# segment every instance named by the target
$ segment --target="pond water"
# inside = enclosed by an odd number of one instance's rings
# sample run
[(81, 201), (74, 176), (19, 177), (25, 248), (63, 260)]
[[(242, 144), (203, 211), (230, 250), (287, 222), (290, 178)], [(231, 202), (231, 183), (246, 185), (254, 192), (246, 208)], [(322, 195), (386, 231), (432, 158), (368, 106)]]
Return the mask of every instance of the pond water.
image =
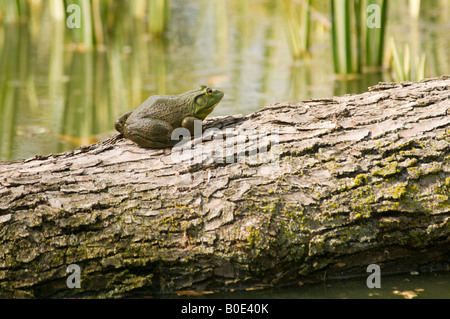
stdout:
[[(223, 90), (226, 96), (210, 116), (219, 116), (253, 112), (268, 104), (290, 100), (299, 100), (362, 92), (381, 81), (393, 81), (390, 71), (364, 74), (353, 80), (337, 80), (333, 73), (328, 1), (321, 1), (325, 6), (316, 8), (314, 31), (310, 57), (298, 60), (292, 59), (285, 33), (285, 23), (278, 0), (172, 0), (170, 19), (164, 39), (153, 37), (147, 32), (146, 21), (131, 19), (119, 19), (108, 31), (114, 35), (109, 43), (90, 50), (75, 40), (64, 22), (52, 19), (48, 1), (44, 1), (38, 12), (32, 11), (30, 19), (22, 22), (6, 22), (4, 13), (0, 13), (0, 161), (12, 161), (74, 149), (83, 144), (90, 144), (114, 133), (113, 121), (124, 113), (137, 107), (149, 96), (155, 94), (178, 94), (204, 84)], [(408, 15), (407, 1), (391, 0), (388, 22), (387, 38), (394, 37), (398, 44), (410, 43), (412, 59), (422, 53), (427, 55), (427, 78), (450, 73), (450, 6), (448, 0), (424, 1), (420, 19), (414, 22)], [(385, 280), (380, 290), (369, 290), (361, 279), (271, 290), (215, 294), (214, 297), (249, 298), (404, 298), (401, 292), (412, 291), (419, 298), (450, 298), (449, 272), (413, 276), (397, 275)]]
[(213, 299), (217, 298), (226, 299), (238, 299), (242, 298), (249, 299), (450, 299), (450, 272), (417, 273), (391, 275), (387, 276), (382, 275), (380, 280), (381, 288), (368, 288), (366, 282), (366, 278), (355, 278), (346, 280), (332, 281), (327, 281), (322, 283), (294, 285), (282, 288), (272, 289), (266, 289), (247, 291), (239, 291), (223, 293), (202, 294), (198, 296), (191, 296), (159, 295), (158, 298), (204, 298)]
[[(58, 21), (52, 18), (49, 2), (43, 0), (41, 7), (30, 8), (30, 18), (22, 22), (7, 22), (7, 16), (0, 10), (0, 126), (0, 160), (7, 161), (23, 159), (39, 154), (57, 153), (99, 140), (114, 132), (113, 121), (122, 114), (137, 107), (149, 96), (155, 94), (179, 94), (204, 83), (225, 92), (225, 97), (210, 116), (216, 116), (249, 113), (275, 102), (333, 96), (366, 91), (368, 86), (392, 79), (390, 72), (364, 74), (353, 80), (336, 80), (333, 71), (331, 52), (329, 1), (317, 0), (312, 27), (311, 57), (297, 60), (291, 58), (280, 1), (266, 0), (172, 0), (166, 35), (163, 39), (150, 36), (145, 21), (127, 17), (125, 8), (117, 7), (112, 15), (116, 20), (106, 29), (111, 41), (92, 50), (87, 48), (66, 25), (64, 19)], [(447, 51), (450, 46), (450, 6), (447, 0), (423, 2), (420, 20), (416, 21), (410, 19), (406, 0), (391, 0), (386, 38), (394, 37), (400, 48), (405, 42), (411, 45), (411, 61), (422, 52), (427, 54), (427, 78), (450, 73), (450, 56)]]

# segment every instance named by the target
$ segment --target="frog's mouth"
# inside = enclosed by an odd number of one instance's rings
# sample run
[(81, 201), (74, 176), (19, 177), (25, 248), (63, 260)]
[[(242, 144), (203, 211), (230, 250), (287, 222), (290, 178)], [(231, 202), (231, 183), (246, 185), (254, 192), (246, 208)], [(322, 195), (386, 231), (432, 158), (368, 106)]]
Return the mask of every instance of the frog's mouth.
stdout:
[(197, 113), (197, 115), (204, 119), (205, 118), (213, 111), (215, 107), (220, 101), (220, 100), (214, 104), (211, 105), (211, 106), (203, 108)]
[(212, 105), (204, 109), (208, 110), (214, 108), (216, 107), (214, 106), (217, 106), (219, 104), (220, 100), (219, 101)]
[(220, 103), (223, 97), (223, 93), (222, 96), (218, 99), (216, 103), (205, 109), (210, 109), (215, 107), (216, 105)]

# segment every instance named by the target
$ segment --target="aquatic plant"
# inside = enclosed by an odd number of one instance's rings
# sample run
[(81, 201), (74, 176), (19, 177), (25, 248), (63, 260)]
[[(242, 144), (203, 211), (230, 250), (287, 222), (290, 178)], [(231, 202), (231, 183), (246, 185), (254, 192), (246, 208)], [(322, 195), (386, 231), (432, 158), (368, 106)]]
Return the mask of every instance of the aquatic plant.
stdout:
[(391, 57), (389, 64), (392, 69), (395, 80), (400, 82), (403, 81), (410, 81), (412, 80), (419, 81), (425, 78), (426, 66), (426, 55), (422, 53), (420, 55), (416, 55), (414, 61), (411, 61), (411, 50), (409, 44), (405, 44), (403, 51), (400, 52), (397, 48), (397, 45), (392, 37), (390, 42), (391, 48)]
[(292, 56), (296, 58), (304, 55), (308, 53), (310, 34), (310, 28), (311, 24), (310, 17), (310, 6), (311, 0), (294, 1), (290, 0), (283, 0), (282, 3), (285, 25), (288, 36), (287, 37), (289, 46), (290, 46)]
[(387, 11), (387, 0), (331, 0), (332, 32), (332, 47), (334, 67), (335, 73), (341, 75), (348, 75), (360, 73), (364, 70), (381, 68), (382, 64)]

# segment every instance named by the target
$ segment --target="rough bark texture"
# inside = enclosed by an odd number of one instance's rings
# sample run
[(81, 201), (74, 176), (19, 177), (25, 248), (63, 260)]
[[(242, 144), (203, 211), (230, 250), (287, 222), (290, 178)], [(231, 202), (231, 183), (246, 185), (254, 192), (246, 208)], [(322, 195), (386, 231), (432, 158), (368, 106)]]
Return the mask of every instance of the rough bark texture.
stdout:
[[(355, 275), (367, 276), (366, 267), (372, 263), (379, 264), (383, 273), (448, 267), (450, 257), (450, 77), (417, 82), (380, 84), (364, 94), (298, 102), (277, 103), (247, 116), (232, 116), (207, 120), (203, 129), (214, 127), (221, 129), (279, 131), (278, 164), (259, 160), (234, 163), (216, 163), (208, 151), (203, 159), (175, 163), (170, 150), (144, 149), (118, 135), (99, 143), (61, 154), (41, 156), (18, 162), (0, 163), (0, 297), (112, 296), (137, 293), (170, 292), (186, 289), (208, 290), (292, 284), (300, 280), (316, 278), (342, 278)], [(67, 266), (74, 263), (81, 267), (81, 289), (70, 289), (66, 287)], [(276, 150), (269, 137), (258, 145), (248, 139), (245, 150), (251, 153), (266, 143), (271, 151)], [(220, 139), (203, 142), (217, 152), (223, 149)], [(236, 162), (240, 153), (226, 154)]]

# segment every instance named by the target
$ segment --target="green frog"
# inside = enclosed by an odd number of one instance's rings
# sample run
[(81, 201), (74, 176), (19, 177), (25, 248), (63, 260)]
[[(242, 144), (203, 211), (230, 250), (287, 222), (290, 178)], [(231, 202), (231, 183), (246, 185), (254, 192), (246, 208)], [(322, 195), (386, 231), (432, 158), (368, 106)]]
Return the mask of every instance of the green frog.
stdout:
[(193, 90), (177, 95), (159, 95), (151, 96), (135, 110), (126, 113), (116, 120), (115, 125), (116, 130), (132, 141), (143, 147), (154, 148), (166, 148), (174, 146), (178, 141), (171, 140), (171, 135), (173, 130), (180, 127), (188, 129), (192, 136), (194, 133), (194, 121), (197, 120), (203, 121), (214, 109), (216, 105), (220, 102), (224, 95), (221, 91), (202, 85), (197, 89)]

